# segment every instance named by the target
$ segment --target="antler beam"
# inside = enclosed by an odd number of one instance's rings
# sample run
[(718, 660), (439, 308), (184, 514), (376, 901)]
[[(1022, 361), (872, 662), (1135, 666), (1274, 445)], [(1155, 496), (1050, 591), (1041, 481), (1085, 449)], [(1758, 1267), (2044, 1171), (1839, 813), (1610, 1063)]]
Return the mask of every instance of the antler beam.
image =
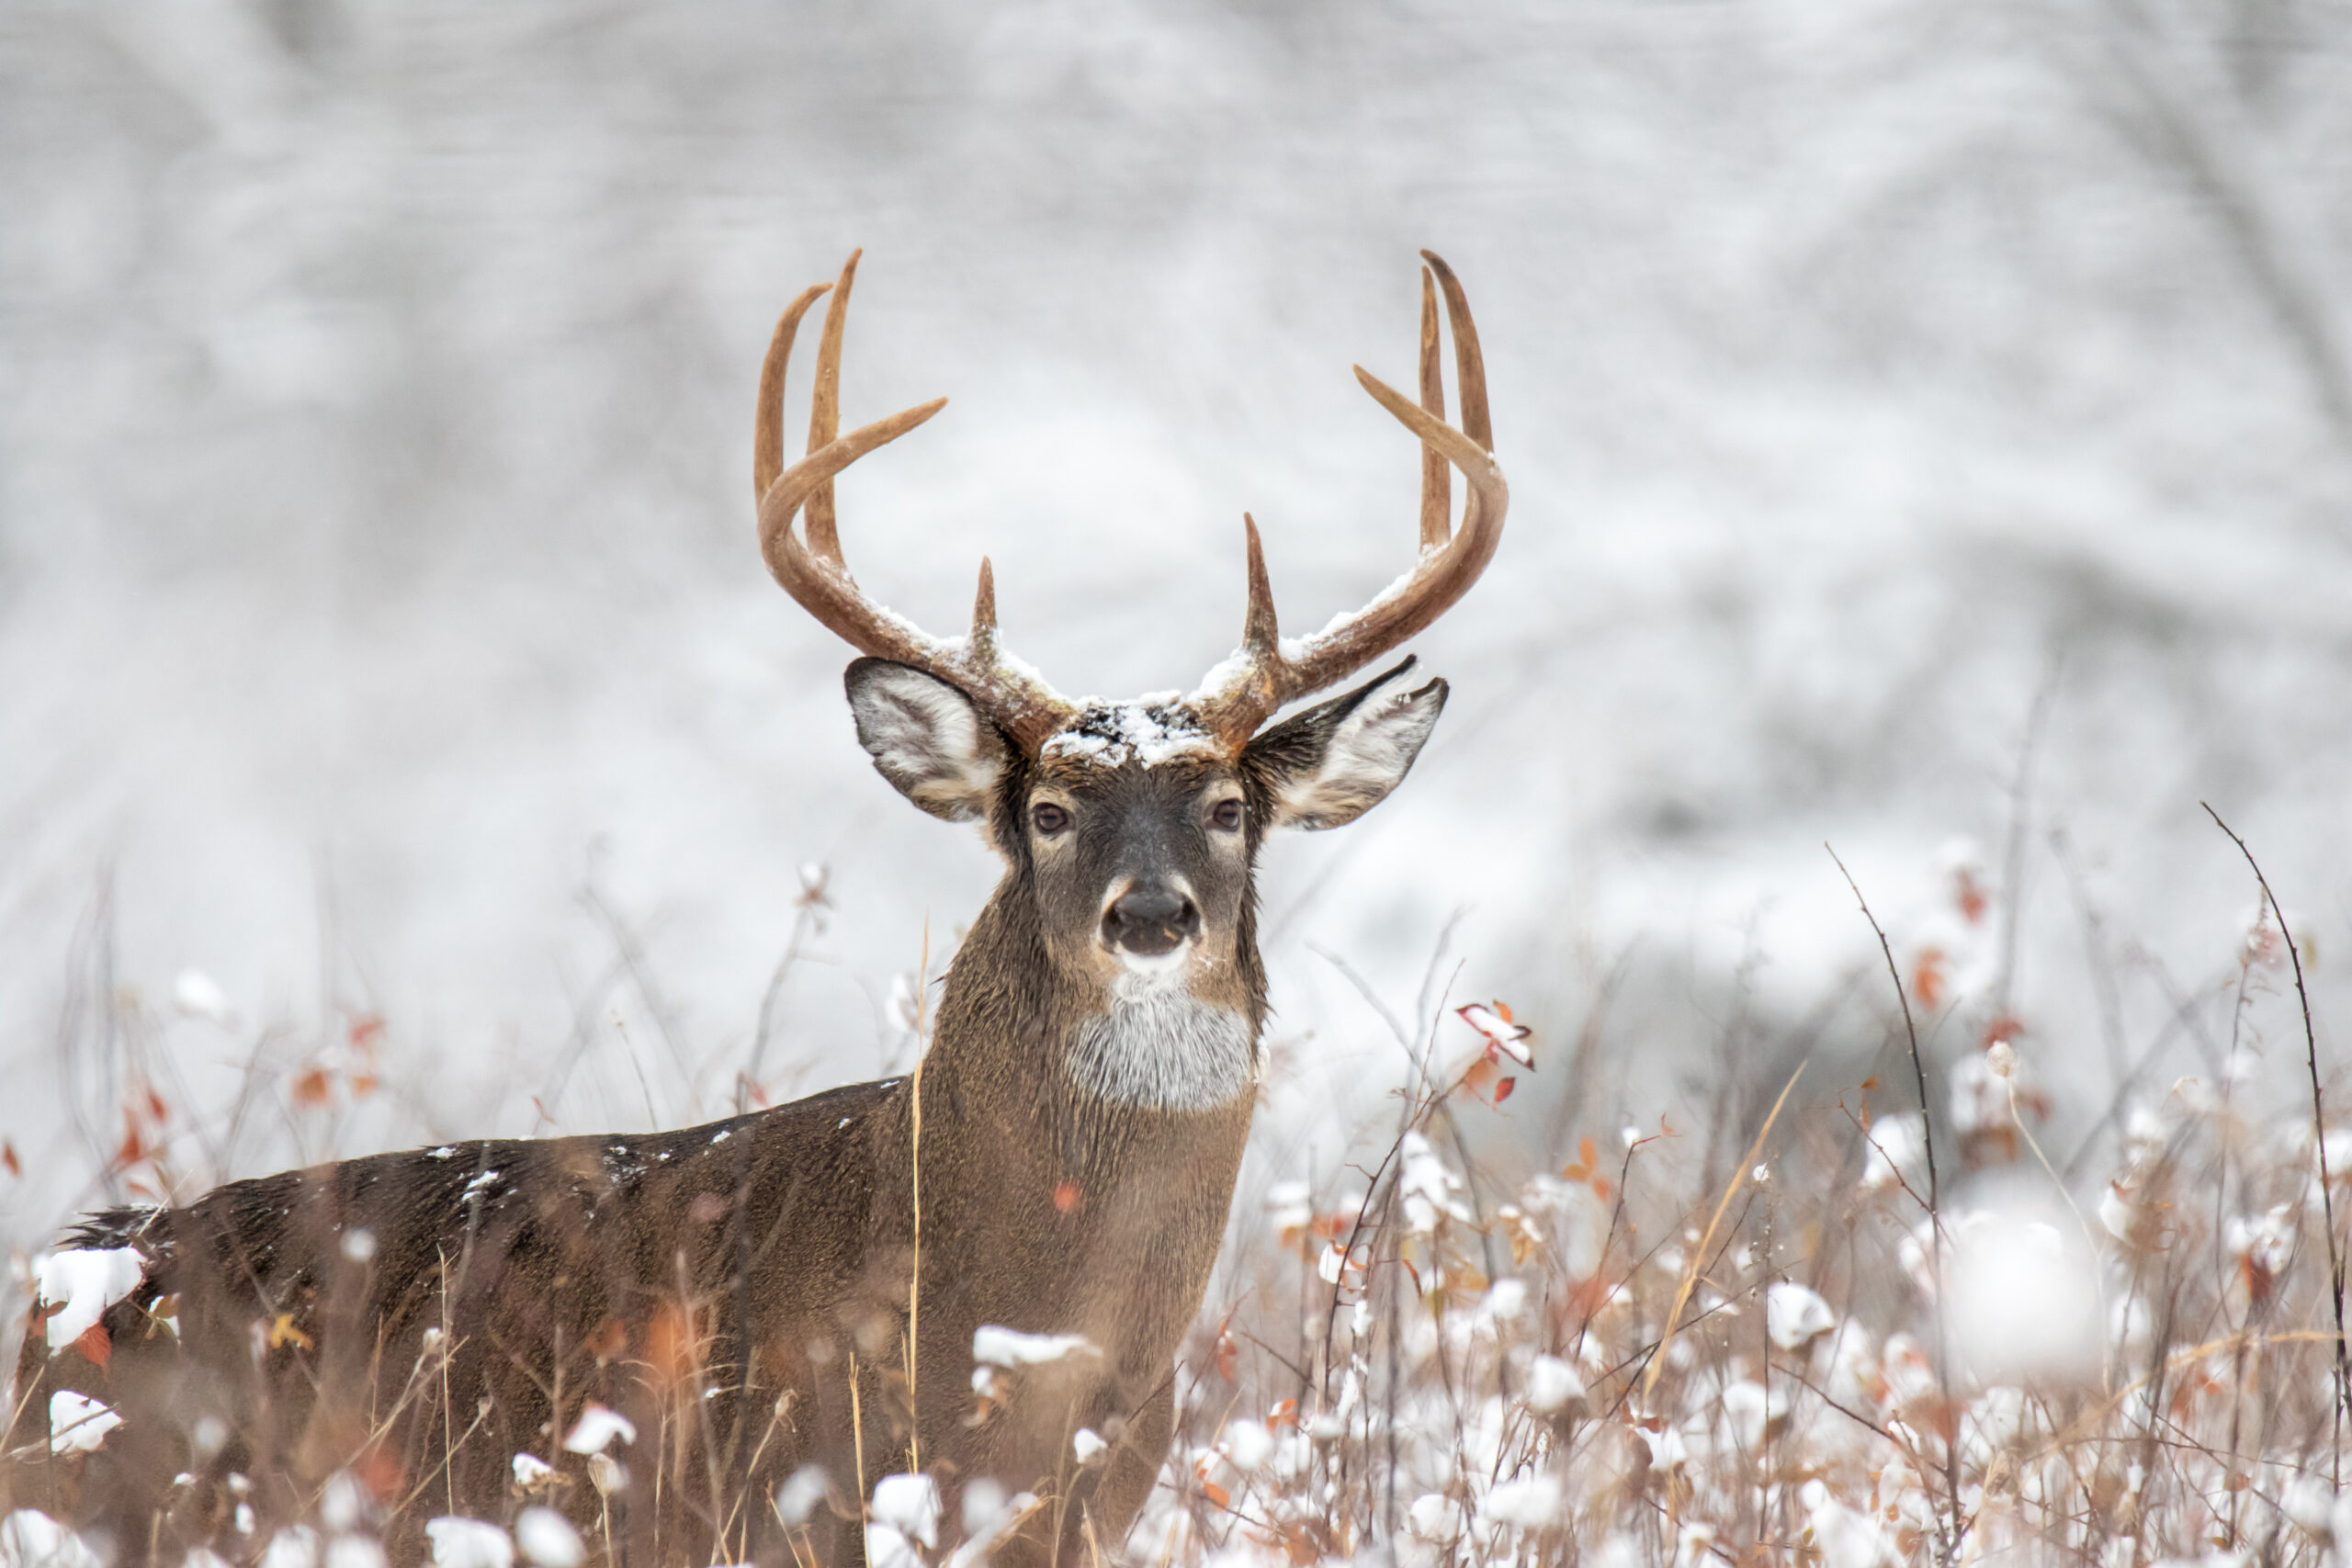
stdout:
[[(1465, 295), (1449, 265), (1425, 249), (1419, 362), (1419, 402), (1416, 405), (1358, 365), (1354, 373), (1368, 393), (1421, 441), (1424, 449), (1419, 559), (1408, 575), (1355, 614), (1337, 620), (1313, 637), (1286, 643), (1281, 637), (1257, 526), (1245, 513), (1249, 596), (1241, 647), (1187, 703), (1227, 746), (1238, 748), (1274, 712), (1290, 701), (1336, 683), (1427, 627), (1477, 581), (1498, 545), (1509, 500), (1508, 485), (1494, 457), (1483, 357)], [(1460, 428), (1444, 423), (1435, 296), (1442, 290), (1453, 343), (1463, 415)], [(1450, 529), (1450, 468), (1463, 472), (1469, 492), (1460, 529)]]
[[(763, 367), (758, 396), (754, 447), (754, 486), (762, 551), (775, 579), (804, 609), (864, 653), (912, 666), (956, 684), (1021, 746), (1033, 751), (1076, 713), (1076, 707), (1023, 669), (1005, 661), (998, 643), (992, 571), (986, 558), (980, 565), (972, 628), (966, 638), (936, 638), (868, 597), (850, 575), (839, 544), (832, 480), (849, 464), (929, 420), (946, 403), (943, 397), (838, 436), (840, 352), (848, 300), (861, 252), (853, 252), (835, 284), (812, 286), (795, 299), (778, 322)], [(800, 321), (818, 297), (831, 293), (820, 341), (808, 451), (789, 468), (783, 466), (782, 406), (786, 369)], [(793, 528), (795, 517), (805, 513), (805, 541)]]

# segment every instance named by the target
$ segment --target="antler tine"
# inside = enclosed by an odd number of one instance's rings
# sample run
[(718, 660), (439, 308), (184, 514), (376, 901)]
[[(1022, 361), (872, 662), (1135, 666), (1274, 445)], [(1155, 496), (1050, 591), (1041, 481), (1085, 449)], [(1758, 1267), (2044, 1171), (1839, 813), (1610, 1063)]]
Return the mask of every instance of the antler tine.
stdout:
[(1493, 440), (1482, 352), (1464, 291), (1450, 266), (1433, 252), (1425, 249), (1420, 253), (1430, 269), (1435, 273), (1445, 298), (1449, 324), (1454, 340), (1463, 410), (1463, 430), (1486, 452), (1492, 453)]
[[(848, 572), (840, 550), (831, 506), (832, 480), (850, 463), (926, 422), (947, 402), (937, 398), (839, 436), (839, 356), (843, 313), (859, 254), (854, 252), (836, 284), (813, 286), (796, 299), (778, 325), (763, 368), (754, 448), (755, 482), (759, 483), (758, 529), (763, 556), (779, 584), (815, 618), (864, 653), (909, 665), (956, 684), (1021, 745), (1034, 750), (1076, 710), (1033, 674), (1000, 656), (992, 570), (983, 559), (968, 638), (936, 639), (866, 596)], [(781, 407), (785, 369), (799, 320), (820, 294), (833, 294), (820, 344), (809, 448), (798, 461), (782, 468)], [(806, 540), (795, 532), (794, 521), (806, 508)]]
[(786, 372), (800, 321), (815, 300), (831, 288), (832, 284), (811, 285), (794, 299), (778, 321), (763, 366), (757, 399), (754, 448), (754, 503), (771, 489), (784, 468), (782, 416)]
[[(1419, 338), (1419, 372), (1421, 408), (1442, 421), (1445, 412), (1434, 279), (1431, 271), (1425, 265), (1421, 272), (1421, 307)], [(1422, 454), (1422, 487), (1419, 520), (1419, 546), (1424, 551), (1446, 544), (1451, 533), (1451, 467), (1442, 454), (1425, 446)]]
[[(1424, 452), (1420, 559), (1407, 577), (1363, 609), (1300, 642), (1285, 645), (1276, 637), (1274, 612), (1254, 523), (1249, 525), (1250, 601), (1242, 649), (1188, 700), (1205, 724), (1236, 750), (1283, 704), (1335, 683), (1426, 627), (1462, 596), (1485, 570), (1498, 543), (1510, 494), (1493, 457), (1483, 361), (1465, 296), (1448, 265), (1426, 250), (1419, 402), (1406, 398), (1359, 366), (1354, 374), (1369, 394), (1420, 440)], [(1443, 294), (1454, 342), (1463, 417), (1461, 428), (1443, 423), (1431, 284)], [(1461, 470), (1469, 491), (1460, 529), (1448, 531), (1449, 467)]]
[(1278, 619), (1264, 559), (1260, 534), (1252, 516), (1245, 512), (1248, 597), (1242, 644), (1243, 650), (1254, 656), (1266, 657), (1279, 655)]
[(970, 632), (967, 640), (967, 650), (974, 662), (995, 663), (997, 654), (998, 626), (992, 568), (989, 558), (984, 556), (980, 563)]
[[(820, 336), (811, 405), (808, 450), (813, 452), (833, 441), (838, 432), (840, 356), (848, 303), (863, 247), (852, 251), (833, 288)], [(805, 527), (811, 550), (837, 566), (843, 563), (838, 535), (833, 487), (826, 481), (811, 492), (807, 502)]]

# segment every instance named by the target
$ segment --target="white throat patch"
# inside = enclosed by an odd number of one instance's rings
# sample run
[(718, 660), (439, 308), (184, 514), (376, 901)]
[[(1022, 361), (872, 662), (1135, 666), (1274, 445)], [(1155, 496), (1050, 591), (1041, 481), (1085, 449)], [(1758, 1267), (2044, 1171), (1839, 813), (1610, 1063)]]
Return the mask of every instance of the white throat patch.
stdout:
[(1082, 1026), (1071, 1048), (1069, 1064), (1080, 1086), (1114, 1103), (1170, 1111), (1200, 1111), (1226, 1105), (1254, 1089), (1257, 1065), (1255, 1033), (1240, 1013), (1200, 1002), (1182, 987), (1122, 987), (1109, 1012)]

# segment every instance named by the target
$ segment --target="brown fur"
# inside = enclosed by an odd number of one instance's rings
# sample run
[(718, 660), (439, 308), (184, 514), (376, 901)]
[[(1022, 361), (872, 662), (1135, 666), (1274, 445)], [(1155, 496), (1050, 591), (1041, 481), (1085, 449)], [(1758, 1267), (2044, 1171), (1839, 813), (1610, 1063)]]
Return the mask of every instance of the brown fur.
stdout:
[[(1200, 987), (1260, 1027), (1266, 1009), (1250, 880), (1276, 774), (1312, 762), (1317, 709), (1233, 764), (1189, 761), (1092, 773), (1014, 761), (987, 815), (1009, 872), (953, 962), (922, 1076), (921, 1303), (912, 1387), (906, 1374), (915, 1078), (861, 1084), (728, 1122), (652, 1135), (484, 1141), (389, 1154), (229, 1184), (178, 1210), (112, 1212), (84, 1225), (79, 1244), (136, 1247), (148, 1261), (148, 1281), (107, 1313), (107, 1365), (72, 1348), (48, 1356), (37, 1319), (21, 1349), (13, 1498), (110, 1536), (122, 1562), (177, 1558), (194, 1544), (248, 1556), (277, 1522), (311, 1517), (329, 1476), (347, 1471), (368, 1489), (396, 1562), (424, 1555), (423, 1522), (448, 1512), (506, 1521), (523, 1505), (510, 1457), (527, 1450), (557, 1468), (547, 1499), (632, 1562), (691, 1564), (786, 1554), (770, 1496), (803, 1463), (826, 1466), (837, 1497), (810, 1525), (819, 1561), (857, 1561), (856, 1498), (881, 1475), (919, 1461), (944, 1478), (951, 1520), (959, 1483), (984, 1474), (1049, 1499), (1001, 1561), (1043, 1560), (1092, 1520), (1101, 1540), (1118, 1540), (1152, 1485), (1170, 1436), (1173, 1352), (1198, 1308), (1219, 1246), (1250, 1120), (1251, 1095), (1206, 1111), (1177, 1112), (1103, 1102), (1069, 1081), (1062, 1048), (1108, 1002), (1094, 898), (1069, 891), (1124, 875), (1140, 833), (1220, 905), (1204, 933)], [(1031, 1370), (985, 1417), (974, 1414), (972, 1335), (983, 1324), (1086, 1336), (1102, 1353)], [(592, 1399), (634, 1420), (637, 1442), (616, 1450), (633, 1479), (606, 1499), (560, 1441)], [(44, 1458), (48, 1394), (63, 1387), (106, 1401), (126, 1423), (88, 1457)], [(1238, 782), (1251, 807), (1228, 886), (1186, 825), (1218, 780)], [(1023, 814), (1044, 792), (1077, 804), (1093, 829), (1053, 893)], [(1081, 1425), (1114, 1442), (1109, 1461), (1081, 1470), (1070, 1446)], [(250, 1478), (258, 1532), (237, 1536), (232, 1476)], [(191, 1445), (206, 1416), (227, 1438), (208, 1457)], [(364, 1261), (344, 1245), (358, 1230), (375, 1242)]]

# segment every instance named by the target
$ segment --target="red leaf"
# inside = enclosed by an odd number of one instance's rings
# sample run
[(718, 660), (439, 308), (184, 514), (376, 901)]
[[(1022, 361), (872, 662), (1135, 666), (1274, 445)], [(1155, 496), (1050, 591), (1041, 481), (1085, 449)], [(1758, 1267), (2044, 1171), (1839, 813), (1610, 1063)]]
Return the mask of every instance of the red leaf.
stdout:
[(1081, 1190), (1076, 1183), (1065, 1180), (1057, 1184), (1053, 1192), (1053, 1202), (1057, 1213), (1069, 1213), (1078, 1206), (1081, 1200)]
[(85, 1357), (102, 1370), (107, 1369), (111, 1353), (111, 1340), (108, 1333), (102, 1324), (93, 1324), (76, 1337), (74, 1344)]
[(1228, 1382), (1234, 1381), (1238, 1365), (1238, 1345), (1229, 1335), (1220, 1334), (1216, 1346), (1215, 1356), (1216, 1368), (1220, 1377)]

